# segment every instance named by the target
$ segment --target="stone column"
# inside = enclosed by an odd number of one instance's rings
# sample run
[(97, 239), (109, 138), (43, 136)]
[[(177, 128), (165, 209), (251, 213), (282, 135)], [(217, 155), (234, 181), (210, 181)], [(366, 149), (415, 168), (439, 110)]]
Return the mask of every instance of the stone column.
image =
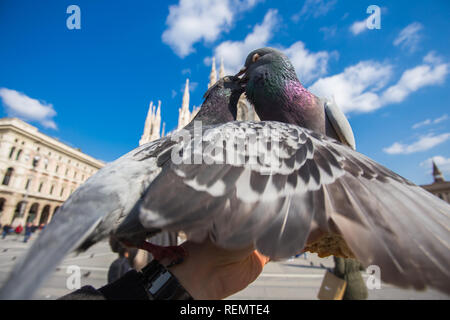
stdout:
[(49, 212), (48, 221), (47, 219), (47, 224), (50, 222), (53, 216), (54, 212), (54, 207), (57, 207), (55, 206), (50, 205)]
[(11, 196), (9, 197), (5, 197), (6, 201), (4, 205), (4, 209), (0, 218), (1, 225), (10, 224), (13, 217), (16, 204), (17, 203), (13, 203), (13, 199), (15, 199)]

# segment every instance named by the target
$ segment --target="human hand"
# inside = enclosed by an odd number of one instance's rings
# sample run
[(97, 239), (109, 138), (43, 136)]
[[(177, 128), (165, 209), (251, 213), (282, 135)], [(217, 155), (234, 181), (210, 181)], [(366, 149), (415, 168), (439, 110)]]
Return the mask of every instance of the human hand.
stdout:
[(169, 268), (171, 272), (191, 295), (195, 299), (204, 300), (209, 299), (213, 300), (222, 299), (242, 290), (255, 280), (259, 276), (269, 259), (261, 254), (252, 247), (235, 251), (226, 250), (215, 246), (209, 239), (202, 243), (196, 243), (188, 241), (180, 245), (188, 252), (182, 263), (173, 266)]

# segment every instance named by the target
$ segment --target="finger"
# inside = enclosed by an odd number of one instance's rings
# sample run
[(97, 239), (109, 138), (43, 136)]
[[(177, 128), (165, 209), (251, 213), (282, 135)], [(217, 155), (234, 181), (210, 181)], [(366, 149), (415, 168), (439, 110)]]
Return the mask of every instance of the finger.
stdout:
[(254, 250), (254, 253), (260, 262), (262, 266), (264, 266), (269, 262), (271, 261), (269, 257), (263, 255), (256, 250)]

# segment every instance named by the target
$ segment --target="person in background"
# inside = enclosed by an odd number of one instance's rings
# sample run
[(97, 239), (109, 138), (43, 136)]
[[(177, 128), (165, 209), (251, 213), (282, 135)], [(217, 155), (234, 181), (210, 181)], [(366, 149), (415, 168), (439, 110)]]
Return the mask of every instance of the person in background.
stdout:
[(137, 253), (137, 249), (132, 248), (128, 248), (122, 245), (118, 240), (113, 237), (110, 237), (109, 243), (112, 251), (118, 253), (118, 257), (110, 266), (108, 272), (107, 280), (109, 284), (119, 279), (129, 271), (135, 268), (134, 264), (134, 260)]
[(24, 243), (27, 243), (32, 234), (33, 230), (32, 231), (33, 226), (32, 226), (31, 222), (28, 222), (25, 228)]
[(21, 224), (20, 224), (16, 227), (15, 232), (15, 233), (19, 235), (23, 230), (23, 228)]
[(361, 271), (365, 270), (365, 269), (360, 262), (354, 259), (347, 259), (334, 256), (335, 267), (333, 273), (338, 277), (346, 281), (347, 283), (344, 295), (342, 300), (363, 300), (367, 299), (368, 295), (368, 291), (364, 281), (361, 274)]
[(3, 226), (2, 239), (5, 239), (8, 234), (9, 234), (11, 226), (10, 228), (10, 225), (6, 224)]

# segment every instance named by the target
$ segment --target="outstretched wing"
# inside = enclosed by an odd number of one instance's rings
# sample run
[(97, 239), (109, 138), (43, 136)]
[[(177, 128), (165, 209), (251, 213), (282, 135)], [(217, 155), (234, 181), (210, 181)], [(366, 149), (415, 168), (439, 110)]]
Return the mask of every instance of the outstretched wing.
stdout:
[(173, 149), (170, 157), (166, 155), (162, 171), (149, 187), (139, 209), (129, 216), (119, 230), (126, 231), (138, 221), (144, 227), (186, 232), (190, 238), (200, 240), (208, 236), (219, 246), (227, 248), (243, 247), (252, 244), (262, 253), (274, 259), (286, 258), (301, 251), (322, 234), (342, 236), (350, 251), (365, 265), (380, 265), (382, 280), (404, 287), (423, 288), (428, 285), (450, 293), (450, 264), (449, 245), (450, 205), (363, 155), (338, 142), (298, 126), (275, 122), (234, 122), (215, 127), (202, 129), (203, 139), (188, 138), (183, 150)]
[[(103, 168), (90, 178), (74, 192), (58, 211), (58, 213), (14, 267), (8, 279), (0, 291), (0, 299), (29, 299), (47, 277), (51, 274), (67, 253), (75, 249), (84, 250), (93, 244), (107, 237), (121, 222), (132, 209), (144, 193), (152, 179), (156, 176), (161, 169), (156, 165), (156, 156), (166, 147), (170, 148), (171, 142), (166, 139), (162, 139), (147, 144), (136, 149)], [(136, 152), (141, 155), (136, 157)]]

